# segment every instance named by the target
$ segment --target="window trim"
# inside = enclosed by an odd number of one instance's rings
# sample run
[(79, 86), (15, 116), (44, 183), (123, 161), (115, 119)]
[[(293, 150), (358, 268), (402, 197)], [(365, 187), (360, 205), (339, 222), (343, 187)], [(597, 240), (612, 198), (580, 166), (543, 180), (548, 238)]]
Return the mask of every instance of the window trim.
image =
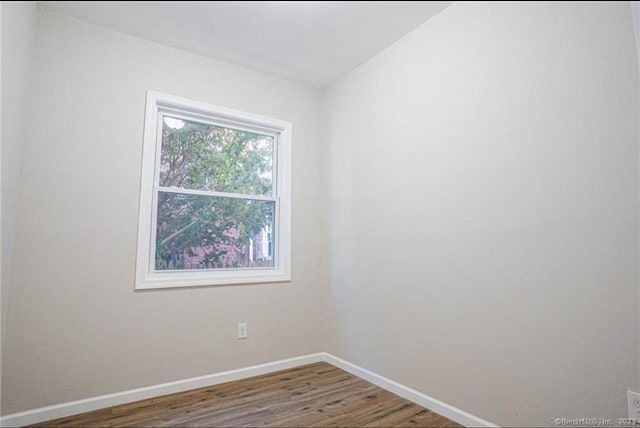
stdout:
[[(291, 235), (291, 145), (292, 123), (153, 91), (147, 91), (146, 98), (140, 190), (135, 285), (136, 290), (201, 286), (282, 282), (290, 281)], [(275, 200), (275, 213), (274, 228), (275, 236), (274, 267), (262, 267), (206, 270), (162, 271), (154, 271), (153, 266), (154, 242), (156, 218), (156, 197), (161, 188), (155, 188), (159, 172), (158, 166), (161, 143), (158, 138), (161, 117), (167, 113), (192, 120), (274, 136), (274, 184), (271, 198), (259, 195), (245, 199)], [(184, 193), (197, 193), (198, 191), (185, 189)]]

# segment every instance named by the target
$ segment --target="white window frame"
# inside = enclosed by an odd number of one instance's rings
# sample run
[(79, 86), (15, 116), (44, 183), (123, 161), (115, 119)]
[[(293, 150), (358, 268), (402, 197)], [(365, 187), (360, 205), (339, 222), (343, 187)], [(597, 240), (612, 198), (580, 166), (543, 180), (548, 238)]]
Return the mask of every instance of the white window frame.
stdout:
[[(237, 284), (280, 282), (290, 281), (291, 189), (291, 145), (292, 123), (152, 91), (147, 91), (144, 130), (139, 212), (135, 289), (148, 289)], [(266, 199), (275, 201), (274, 236), (274, 267), (219, 269), (195, 269), (163, 271), (155, 271), (155, 237), (159, 167), (161, 143), (162, 118), (165, 113), (191, 120), (239, 129), (274, 137), (274, 183), (272, 197), (252, 196), (220, 192), (220, 196), (250, 199)], [(197, 193), (199, 192), (181, 189), (179, 193)]]

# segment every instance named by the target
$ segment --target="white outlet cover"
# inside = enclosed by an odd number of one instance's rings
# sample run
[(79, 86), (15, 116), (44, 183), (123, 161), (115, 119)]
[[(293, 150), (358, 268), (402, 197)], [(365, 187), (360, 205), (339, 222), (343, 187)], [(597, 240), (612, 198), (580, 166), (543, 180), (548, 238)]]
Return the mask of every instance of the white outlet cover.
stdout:
[(633, 419), (640, 420), (640, 393), (631, 391), (627, 391), (628, 406), (629, 418)]
[(240, 339), (246, 339), (248, 335), (248, 327), (247, 323), (239, 323), (238, 326), (238, 333), (237, 338)]

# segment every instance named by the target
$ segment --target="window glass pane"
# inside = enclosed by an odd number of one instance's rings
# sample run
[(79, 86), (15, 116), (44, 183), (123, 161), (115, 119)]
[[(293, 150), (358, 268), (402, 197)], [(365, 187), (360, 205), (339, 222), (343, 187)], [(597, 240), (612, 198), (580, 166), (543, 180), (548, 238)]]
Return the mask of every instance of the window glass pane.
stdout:
[(158, 195), (155, 270), (218, 269), (223, 268), (274, 267), (273, 253), (269, 245), (273, 240), (275, 201), (250, 200), (231, 198), (180, 194), (160, 191)]
[(222, 127), (180, 119), (164, 115), (163, 120), (159, 186), (168, 187), (271, 196), (273, 179), (273, 159), (274, 141), (273, 137)]

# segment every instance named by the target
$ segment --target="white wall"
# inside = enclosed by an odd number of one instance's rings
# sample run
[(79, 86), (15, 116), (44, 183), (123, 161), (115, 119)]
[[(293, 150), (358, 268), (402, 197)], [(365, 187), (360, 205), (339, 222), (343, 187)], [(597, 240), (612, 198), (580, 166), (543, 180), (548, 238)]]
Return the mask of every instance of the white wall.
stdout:
[(327, 94), (330, 196), (329, 200), (331, 272), (330, 277), (329, 352), (500, 425), (547, 425), (553, 417), (626, 417), (626, 390), (638, 388), (638, 76), (629, 3), (623, 2), (599, 3), (456, 3), (330, 88)]
[(33, 57), (36, 32), (36, 2), (2, 2), (1, 27), (1, 104), (1, 167), (1, 228), (0, 293), (2, 297), (1, 312), (1, 324), (0, 365), (4, 351), (4, 340), (6, 328), (7, 301), (12, 269), (13, 241), (19, 190), (20, 172), (27, 120), (28, 104), (30, 97)]
[[(261, 363), (321, 351), (325, 347), (314, 332), (320, 327), (326, 280), (326, 229), (324, 225), (324, 151), (320, 121), (322, 96), (318, 90), (264, 74), (162, 46), (47, 12), (39, 12), (33, 100), (23, 167), (21, 195), (14, 253), (15, 278), (9, 297), (10, 306), (3, 373), (3, 414)], [(293, 203), (292, 282), (287, 284), (253, 285), (133, 292), (145, 91), (149, 89), (293, 122)], [(237, 322), (249, 322), (249, 339), (236, 340)]]

